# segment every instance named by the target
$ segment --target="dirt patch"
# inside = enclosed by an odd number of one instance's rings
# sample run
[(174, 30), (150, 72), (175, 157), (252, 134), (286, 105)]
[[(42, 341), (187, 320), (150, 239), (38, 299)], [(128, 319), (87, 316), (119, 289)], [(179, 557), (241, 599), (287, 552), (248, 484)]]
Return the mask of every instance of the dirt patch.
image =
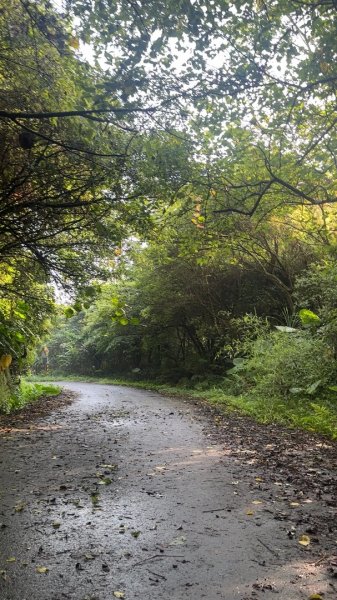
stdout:
[(0, 433), (8, 433), (12, 430), (26, 429), (38, 420), (47, 417), (53, 412), (64, 408), (72, 404), (77, 396), (78, 395), (73, 392), (66, 390), (55, 396), (47, 397), (42, 397), (36, 401), (27, 405), (18, 411), (9, 415), (0, 415)]

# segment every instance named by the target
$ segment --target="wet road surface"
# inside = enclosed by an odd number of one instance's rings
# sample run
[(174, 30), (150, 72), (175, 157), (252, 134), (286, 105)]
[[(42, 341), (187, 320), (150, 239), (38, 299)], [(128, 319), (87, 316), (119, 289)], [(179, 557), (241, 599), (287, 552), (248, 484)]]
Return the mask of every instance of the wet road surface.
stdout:
[(288, 534), (282, 521), (275, 519), (275, 507), (268, 492), (263, 489), (263, 478), (246, 455), (242, 461), (234, 459), (226, 445), (217, 443), (205, 426), (205, 418), (197, 407), (181, 400), (164, 398), (156, 393), (99, 384), (66, 383), (65, 387), (79, 394), (72, 405), (38, 421), (32, 427), (2, 433), (0, 440), (1, 482), (0, 495), (0, 600), (99, 600), (151, 598), (158, 600), (191, 600), (208, 599), (243, 600), (266, 599), (291, 600), (308, 599), (312, 593), (323, 593), (325, 598), (337, 598), (324, 574), (308, 551)]

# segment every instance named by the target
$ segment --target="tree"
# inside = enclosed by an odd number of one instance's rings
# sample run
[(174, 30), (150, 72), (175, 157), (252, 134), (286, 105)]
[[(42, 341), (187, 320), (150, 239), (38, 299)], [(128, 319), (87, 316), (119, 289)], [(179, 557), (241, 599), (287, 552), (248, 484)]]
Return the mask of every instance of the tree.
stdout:
[(100, 265), (99, 256), (108, 253), (138, 226), (143, 231), (149, 218), (149, 199), (144, 203), (144, 193), (154, 195), (154, 176), (149, 173), (147, 179), (141, 173), (144, 160), (157, 161), (157, 154), (161, 154), (160, 144), (153, 148), (154, 134), (144, 135), (141, 140), (137, 134), (141, 123), (140, 119), (132, 126), (134, 115), (129, 118), (129, 126), (113, 117), (133, 113), (131, 109), (121, 109), (117, 101), (109, 101), (109, 112), (104, 108), (88, 109), (84, 120), (79, 116), (83, 107), (103, 101), (99, 90), (103, 86), (104, 74), (99, 67), (94, 68), (74, 54), (73, 47), (78, 44), (71, 32), (71, 24), (47, 2), (37, 4), (18, 1), (10, 6), (6, 5), (0, 16), (0, 29), (3, 39), (3, 49), (0, 59), (0, 75), (6, 83), (6, 90), (0, 97), (0, 130), (3, 143), (0, 152), (1, 170), (0, 223), (0, 261), (13, 266), (20, 261), (38, 263), (48, 276), (52, 275), (68, 287), (82, 280), (96, 274)]
[[(183, 346), (210, 365), (218, 359), (228, 323), (221, 310), (242, 315), (249, 294), (258, 313), (268, 314), (277, 319), (282, 304), (291, 307), (293, 286), (298, 272), (319, 255), (318, 247), (310, 247), (308, 222), (297, 238), (288, 223), (302, 218), (320, 224), (315, 236), (328, 234), (327, 245), (332, 244), (334, 233), (323, 225), (325, 216), (336, 201), (336, 109), (335, 28), (336, 10), (334, 2), (249, 2), (163, 1), (94, 1), (90, 12), (84, 0), (69, 0), (58, 10), (47, 0), (38, 3), (16, 0), (11, 7), (3, 5), (0, 20), (3, 47), (0, 58), (0, 75), (7, 85), (0, 97), (0, 131), (1, 135), (0, 260), (2, 272), (31, 270), (37, 281), (47, 283), (52, 276), (70, 289), (85, 285), (88, 279), (115, 271), (116, 253), (135, 232), (143, 238), (157, 235), (171, 217), (179, 224), (147, 251), (153, 269), (159, 255), (162, 260), (153, 289), (147, 271), (138, 264), (137, 282), (144, 282), (139, 308), (149, 307), (148, 348), (165, 322), (173, 335), (163, 353), (179, 362)], [(81, 43), (91, 44), (92, 61), (84, 60), (78, 51)], [(234, 294), (218, 293), (233, 281)], [(244, 294), (235, 293), (237, 282), (244, 283)], [(1, 295), (7, 294), (11, 283), (2, 283)], [(16, 294), (15, 277), (9, 293)], [(181, 287), (187, 279), (189, 283), (184, 294)], [(159, 317), (164, 305), (164, 320)]]
[[(120, 0), (113, 2), (94, 2), (92, 11), (87, 11), (82, 0), (69, 0), (66, 5), (70, 14), (75, 14), (79, 21), (78, 33), (82, 40), (92, 43), (98, 55), (104, 55), (108, 68), (105, 89), (127, 106), (139, 101), (145, 107), (155, 107), (161, 117), (163, 106), (167, 114), (164, 124), (176, 123), (176, 115), (189, 115), (189, 127), (201, 156), (208, 152), (211, 167), (203, 179), (204, 185), (220, 183), (212, 167), (214, 156), (223, 155), (222, 200), (217, 209), (229, 213), (252, 215), (262, 202), (269, 206), (271, 197), (276, 197), (274, 207), (281, 201), (288, 204), (322, 205), (335, 202), (336, 128), (337, 120), (335, 102), (337, 80), (336, 59), (336, 6), (333, 0), (313, 2), (296, 0), (261, 2), (238, 0), (229, 3), (219, 0), (210, 4), (207, 0), (173, 2), (141, 1), (136, 3)], [(242, 155), (248, 156), (259, 165), (248, 179), (242, 177), (240, 165)], [(205, 147), (202, 139), (204, 134), (213, 138)]]

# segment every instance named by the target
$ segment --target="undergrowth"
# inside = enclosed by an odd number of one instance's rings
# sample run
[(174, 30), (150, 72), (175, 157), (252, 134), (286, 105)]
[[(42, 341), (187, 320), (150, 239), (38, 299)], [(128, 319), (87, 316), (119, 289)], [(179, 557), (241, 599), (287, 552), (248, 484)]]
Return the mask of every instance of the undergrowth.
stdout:
[[(191, 387), (172, 386), (151, 381), (135, 381), (116, 378), (103, 378), (79, 376), (64, 376), (57, 374), (45, 376), (43, 380), (54, 381), (95, 382), (105, 384), (128, 386), (143, 389), (154, 390), (166, 395), (200, 399), (215, 407), (221, 412), (236, 411), (249, 416), (262, 423), (279, 423), (289, 427), (298, 428), (328, 436), (333, 439), (337, 439), (337, 400), (327, 399), (290, 398), (285, 401), (274, 397), (265, 397), (250, 393), (235, 395), (228, 392), (225, 387), (217, 386), (211, 386), (202, 390)], [(42, 377), (32, 376), (31, 381), (41, 381)]]
[(31, 382), (24, 379), (22, 379), (17, 390), (9, 398), (5, 405), (1, 406), (1, 412), (9, 413), (17, 411), (26, 405), (35, 401), (42, 397), (54, 396), (60, 393), (61, 389), (60, 387), (52, 384)]

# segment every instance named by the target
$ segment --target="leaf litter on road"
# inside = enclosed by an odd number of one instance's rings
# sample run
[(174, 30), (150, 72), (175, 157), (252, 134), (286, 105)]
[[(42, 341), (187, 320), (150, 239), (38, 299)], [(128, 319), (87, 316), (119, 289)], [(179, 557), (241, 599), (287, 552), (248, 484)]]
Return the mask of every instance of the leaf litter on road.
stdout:
[(37, 566), (36, 568), (36, 572), (40, 574), (44, 574), (48, 573), (49, 570), (48, 567), (44, 566)]
[(305, 546), (305, 547), (310, 545), (311, 541), (310, 537), (304, 534), (299, 538), (299, 539), (298, 543), (303, 546)]

